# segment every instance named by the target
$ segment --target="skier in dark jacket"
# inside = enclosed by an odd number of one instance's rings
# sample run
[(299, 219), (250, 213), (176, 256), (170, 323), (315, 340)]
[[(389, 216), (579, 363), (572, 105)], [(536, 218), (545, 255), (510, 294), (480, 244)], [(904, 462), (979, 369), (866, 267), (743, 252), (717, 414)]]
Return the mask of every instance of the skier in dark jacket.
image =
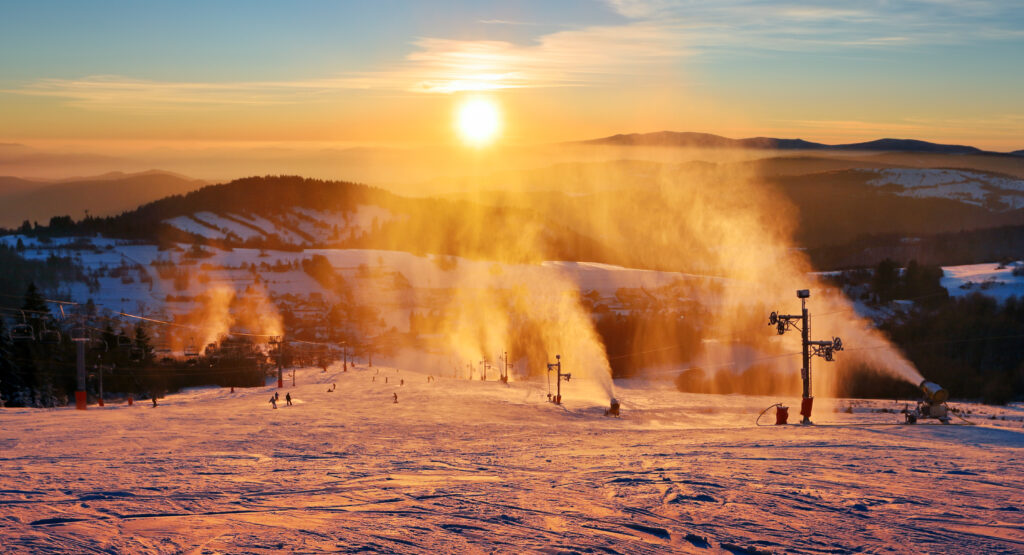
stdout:
[(277, 409), (277, 399), (276, 395), (275, 395), (271, 397), (269, 401), (272, 406), (273, 409)]
[(292, 400), (290, 395), (290, 391), (289, 393), (286, 393), (286, 406), (292, 406)]

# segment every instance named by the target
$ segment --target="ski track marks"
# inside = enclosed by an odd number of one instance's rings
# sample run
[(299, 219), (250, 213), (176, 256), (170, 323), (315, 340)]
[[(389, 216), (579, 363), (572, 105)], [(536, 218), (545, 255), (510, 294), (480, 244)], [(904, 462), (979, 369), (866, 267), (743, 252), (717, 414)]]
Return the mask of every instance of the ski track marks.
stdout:
[[(444, 378), (427, 384), (425, 375), (406, 370), (359, 367), (346, 373), (332, 367), (330, 372), (299, 370), (299, 386), (289, 390), (300, 403), (274, 411), (264, 405), (269, 387), (237, 391), (202, 389), (171, 396), (155, 410), (143, 404), (42, 411), (0, 410), (0, 534), (5, 552), (148, 553), (282, 552), (479, 553), (852, 552), (946, 552), (1020, 553), (1024, 548), (1022, 431), (980, 427), (753, 427), (753, 418), (768, 399), (704, 396), (703, 401), (730, 407), (701, 425), (664, 426), (671, 411), (685, 411), (690, 398), (671, 391), (633, 388), (619, 392), (623, 398), (646, 396), (644, 406), (667, 406), (605, 420), (596, 407), (568, 402), (565, 410), (546, 404), (536, 384), (456, 381)], [(405, 386), (370, 381), (377, 372), (406, 380)], [(324, 393), (329, 383), (337, 383), (337, 392)]]

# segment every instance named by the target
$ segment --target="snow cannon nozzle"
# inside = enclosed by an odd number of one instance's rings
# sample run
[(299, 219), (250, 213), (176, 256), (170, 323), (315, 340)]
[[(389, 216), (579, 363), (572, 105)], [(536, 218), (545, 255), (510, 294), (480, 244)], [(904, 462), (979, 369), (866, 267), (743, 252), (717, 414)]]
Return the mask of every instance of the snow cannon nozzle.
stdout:
[(943, 403), (948, 399), (949, 395), (947, 391), (939, 385), (924, 379), (919, 385), (920, 389), (921, 389), (930, 403)]
[(616, 417), (620, 416), (620, 403), (616, 398), (612, 397), (610, 400), (610, 407), (605, 412), (605, 416), (612, 416)]

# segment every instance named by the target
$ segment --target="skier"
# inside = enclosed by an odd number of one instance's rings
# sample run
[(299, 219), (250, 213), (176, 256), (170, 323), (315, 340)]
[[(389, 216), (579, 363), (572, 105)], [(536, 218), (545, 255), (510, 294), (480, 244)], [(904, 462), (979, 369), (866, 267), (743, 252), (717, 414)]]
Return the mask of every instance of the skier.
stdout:
[(404, 386), (404, 379), (401, 379), (400, 381), (400, 385), (403, 386)]
[(274, 395), (275, 404), (279, 399), (279, 392), (275, 392)]
[(397, 393), (394, 393), (393, 403), (396, 404), (398, 403), (398, 398)]
[(286, 393), (286, 406), (292, 406), (292, 400), (290, 396), (290, 392), (288, 393)]
[(155, 394), (152, 394), (151, 397), (152, 401), (152, 405), (154, 408), (157, 407), (157, 398)]
[(272, 406), (273, 409), (277, 409), (277, 396), (275, 395), (271, 397), (269, 401)]

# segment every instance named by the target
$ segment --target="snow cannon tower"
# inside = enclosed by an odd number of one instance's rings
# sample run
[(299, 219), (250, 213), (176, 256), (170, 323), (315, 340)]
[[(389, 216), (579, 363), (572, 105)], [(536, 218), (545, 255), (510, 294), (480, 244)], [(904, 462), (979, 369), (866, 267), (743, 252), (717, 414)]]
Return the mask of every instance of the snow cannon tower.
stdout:
[(803, 417), (801, 424), (812, 424), (810, 419), (813, 402), (811, 394), (811, 356), (819, 356), (829, 362), (833, 361), (834, 352), (843, 350), (843, 345), (840, 337), (835, 337), (831, 340), (824, 340), (814, 341), (810, 339), (810, 315), (805, 301), (810, 297), (810, 290), (796, 290), (797, 297), (801, 300), (802, 313), (795, 315), (788, 315), (772, 312), (769, 316), (769, 326), (775, 326), (779, 336), (791, 329), (796, 329), (801, 332), (802, 344), (802, 366), (801, 370), (802, 388), (802, 399), (800, 413)]
[[(548, 377), (548, 398), (552, 403), (560, 405), (561, 403), (561, 396), (560, 391), (561, 385), (561, 381), (569, 382), (571, 378), (571, 373), (563, 373), (560, 358), (560, 353), (556, 357), (556, 363), (547, 363)], [(553, 396), (550, 390), (551, 390), (551, 373), (555, 373), (556, 392)]]

